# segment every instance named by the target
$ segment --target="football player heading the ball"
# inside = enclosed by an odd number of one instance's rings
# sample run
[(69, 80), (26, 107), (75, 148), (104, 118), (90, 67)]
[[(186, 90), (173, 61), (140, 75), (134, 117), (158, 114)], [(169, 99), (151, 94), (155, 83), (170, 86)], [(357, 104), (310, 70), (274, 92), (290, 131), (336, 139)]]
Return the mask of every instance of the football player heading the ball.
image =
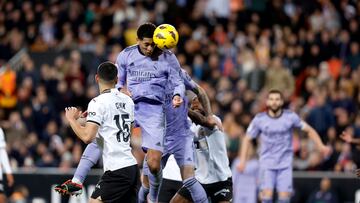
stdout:
[(153, 41), (158, 48), (163, 49), (169, 49), (173, 48), (177, 45), (179, 38), (178, 32), (177, 31), (175, 27), (169, 24), (160, 24), (155, 30), (153, 36)]

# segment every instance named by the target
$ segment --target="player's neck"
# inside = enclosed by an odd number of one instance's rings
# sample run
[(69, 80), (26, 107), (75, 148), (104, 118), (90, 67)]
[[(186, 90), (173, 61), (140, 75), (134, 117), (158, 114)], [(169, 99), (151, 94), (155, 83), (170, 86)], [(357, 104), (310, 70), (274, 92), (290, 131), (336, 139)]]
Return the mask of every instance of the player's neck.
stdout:
[(279, 110), (275, 112), (269, 109), (267, 112), (268, 115), (273, 118), (277, 118), (281, 116), (283, 112), (283, 109), (279, 109)]
[(112, 85), (100, 84), (99, 85), (100, 94), (105, 93), (109, 91), (114, 88), (116, 88)]

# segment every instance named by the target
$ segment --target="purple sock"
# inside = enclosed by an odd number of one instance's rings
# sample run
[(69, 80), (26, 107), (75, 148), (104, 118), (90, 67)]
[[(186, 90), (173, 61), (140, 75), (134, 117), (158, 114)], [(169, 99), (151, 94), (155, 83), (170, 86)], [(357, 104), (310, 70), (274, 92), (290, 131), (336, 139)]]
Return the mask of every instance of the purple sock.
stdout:
[(290, 203), (290, 199), (288, 198), (279, 198), (278, 201), (278, 203)]
[(149, 188), (148, 188), (143, 185), (142, 184), (138, 193), (138, 203), (146, 203), (147, 201), (147, 196), (149, 192)]
[(159, 191), (160, 185), (162, 178), (162, 171), (161, 171), (156, 174), (154, 174), (150, 172), (148, 176), (149, 178), (150, 187), (149, 194), (149, 198), (152, 202), (156, 202)]
[(273, 203), (272, 199), (265, 199), (263, 198), (261, 202), (262, 203)]
[(208, 202), (207, 195), (204, 189), (200, 183), (193, 177), (192, 177), (183, 181), (183, 185), (188, 189), (194, 202), (195, 203), (201, 203)]
[(79, 184), (81, 184), (84, 182), (85, 178), (89, 172), (93, 165), (94, 166), (96, 164), (99, 159), (101, 155), (101, 151), (96, 143), (97, 142), (93, 142), (89, 144), (88, 144), (85, 150), (82, 155), (81, 159), (78, 165), (73, 178), (73, 182), (75, 182)]

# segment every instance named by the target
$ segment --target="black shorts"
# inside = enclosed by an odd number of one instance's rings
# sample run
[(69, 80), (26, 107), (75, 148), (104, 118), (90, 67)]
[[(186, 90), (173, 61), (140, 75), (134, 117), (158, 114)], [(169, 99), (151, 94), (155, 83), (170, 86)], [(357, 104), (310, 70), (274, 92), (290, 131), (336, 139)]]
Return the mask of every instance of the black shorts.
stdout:
[(158, 202), (161, 203), (165, 203), (169, 202), (176, 193), (182, 186), (183, 185), (182, 181), (178, 181), (166, 179), (163, 179), (161, 185), (158, 198)]
[[(210, 184), (202, 184), (203, 187), (206, 192), (208, 197), (210, 198), (212, 203), (214, 203), (222, 201), (231, 201), (232, 199), (232, 178), (229, 178), (225, 181), (223, 181)], [(192, 198), (190, 192), (184, 187), (183, 187), (179, 190), (178, 194), (190, 201), (192, 201)]]
[(106, 171), (103, 175), (98, 183), (95, 187), (95, 189), (90, 198), (96, 199), (100, 197), (103, 202), (108, 203), (116, 203), (123, 202), (136, 203), (138, 190), (140, 185), (139, 170), (137, 165), (133, 165), (113, 171)]

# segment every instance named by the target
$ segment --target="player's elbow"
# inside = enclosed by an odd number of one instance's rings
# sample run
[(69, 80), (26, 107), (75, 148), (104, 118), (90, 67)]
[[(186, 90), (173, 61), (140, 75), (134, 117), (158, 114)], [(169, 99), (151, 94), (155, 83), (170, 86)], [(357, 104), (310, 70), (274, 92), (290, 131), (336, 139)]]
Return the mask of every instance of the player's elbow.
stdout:
[(88, 134), (84, 136), (83, 135), (82, 141), (86, 144), (90, 144), (94, 139), (94, 137)]

